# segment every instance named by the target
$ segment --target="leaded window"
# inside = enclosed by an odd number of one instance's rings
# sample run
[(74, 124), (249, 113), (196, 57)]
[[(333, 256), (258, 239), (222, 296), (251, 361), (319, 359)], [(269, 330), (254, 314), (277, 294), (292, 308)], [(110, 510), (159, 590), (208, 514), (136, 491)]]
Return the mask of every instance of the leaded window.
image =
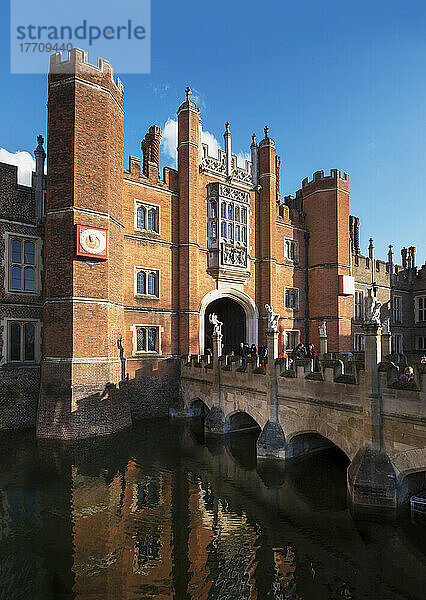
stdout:
[(299, 301), (299, 290), (296, 288), (286, 288), (285, 293), (285, 307), (289, 309), (297, 310), (298, 309)]
[(298, 242), (295, 240), (290, 239), (286, 239), (285, 242), (284, 248), (285, 258), (292, 261), (297, 261)]
[(143, 203), (136, 203), (136, 214), (135, 227), (140, 230), (155, 233), (159, 233), (159, 207), (150, 205)]
[(147, 352), (159, 352), (159, 331), (158, 327), (144, 326), (136, 326), (136, 352), (140, 353)]
[(8, 327), (8, 353), (7, 360), (10, 362), (34, 362), (36, 357), (36, 349), (35, 345), (36, 341), (36, 324), (33, 322), (9, 322)]
[(138, 295), (157, 297), (159, 296), (159, 272), (147, 269), (138, 268), (136, 271), (136, 286), (135, 293)]
[(36, 247), (34, 241), (23, 238), (11, 238), (10, 243), (9, 278), (9, 291), (32, 292), (36, 292)]

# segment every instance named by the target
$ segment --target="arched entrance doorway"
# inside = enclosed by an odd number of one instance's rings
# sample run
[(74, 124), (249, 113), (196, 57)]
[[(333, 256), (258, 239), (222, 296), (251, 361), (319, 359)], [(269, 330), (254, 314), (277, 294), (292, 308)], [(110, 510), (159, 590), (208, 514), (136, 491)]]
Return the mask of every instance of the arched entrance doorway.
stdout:
[(211, 326), (206, 318), (206, 313), (212, 303), (217, 300), (222, 299), (230, 299), (243, 308), (245, 319), (245, 330), (244, 335), (241, 341), (245, 341), (250, 345), (254, 344), (258, 346), (258, 324), (259, 314), (255, 303), (249, 295), (242, 291), (230, 285), (221, 285), (220, 289), (213, 290), (207, 293), (201, 301), (199, 312), (199, 354), (203, 354), (208, 347), (206, 344), (206, 340), (211, 344), (211, 337), (209, 338), (206, 333), (207, 330), (206, 325)]
[(213, 348), (212, 335), (213, 331), (213, 327), (209, 320), (210, 314), (216, 313), (220, 321), (223, 322), (222, 332), (223, 336), (224, 353), (228, 354), (232, 351), (237, 352), (240, 342), (246, 342), (246, 317), (245, 312), (241, 305), (232, 299), (226, 297), (215, 300), (208, 305), (205, 312), (204, 321), (204, 330), (205, 334), (204, 349)]

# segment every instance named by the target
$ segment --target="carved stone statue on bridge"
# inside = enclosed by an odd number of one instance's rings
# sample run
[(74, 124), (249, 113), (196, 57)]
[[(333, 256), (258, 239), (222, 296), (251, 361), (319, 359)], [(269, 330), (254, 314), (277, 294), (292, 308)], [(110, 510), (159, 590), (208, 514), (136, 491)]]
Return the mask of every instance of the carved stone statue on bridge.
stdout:
[(372, 288), (371, 287), (365, 301), (365, 306), (366, 324), (381, 325), (380, 312), (382, 304), (377, 298)]
[(278, 323), (280, 316), (279, 314), (274, 312), (272, 307), (268, 304), (265, 304), (265, 308), (267, 312), (268, 316), (268, 330), (270, 330), (276, 332), (278, 331)]
[(320, 339), (321, 338), (327, 338), (327, 331), (326, 326), (326, 322), (325, 320), (318, 326), (319, 332)]
[(211, 313), (209, 317), (209, 321), (213, 326), (213, 335), (221, 336), (222, 334), (222, 330), (223, 322), (219, 321), (218, 317), (216, 313)]

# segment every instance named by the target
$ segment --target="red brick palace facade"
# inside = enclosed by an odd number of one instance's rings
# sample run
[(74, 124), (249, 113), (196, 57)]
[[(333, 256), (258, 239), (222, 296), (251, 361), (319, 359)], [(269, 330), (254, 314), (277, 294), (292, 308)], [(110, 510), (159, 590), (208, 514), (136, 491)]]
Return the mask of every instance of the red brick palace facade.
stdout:
[[(426, 267), (416, 269), (414, 248), (403, 249), (403, 265), (395, 265), (391, 248), (387, 263), (362, 256), (359, 247), (359, 220), (349, 214), (349, 176), (334, 168), (326, 176), (321, 170), (303, 181), (295, 196), (280, 197), (280, 160), (267, 126), (262, 140), (251, 139), (251, 158), (242, 169), (231, 149), (231, 135), (228, 123), (224, 135), (224, 150), (213, 156), (201, 141), (201, 115), (188, 90), (178, 112), (178, 168), (159, 171), (160, 129), (152, 125), (142, 141), (143, 160), (130, 156), (127, 170), (123, 166), (124, 89), (107, 62), (100, 59), (97, 67), (87, 63), (85, 52), (75, 49), (64, 62), (59, 54), (52, 57), (49, 77), (47, 147), (47, 178), (42, 174), (45, 155), (41, 137), (35, 153), (37, 164), (32, 187), (17, 185), (16, 167), (0, 165), (0, 339), (2, 388), (20, 407), (22, 425), (35, 417), (26, 407), (26, 398), (38, 396), (38, 433), (42, 436), (70, 436), (110, 432), (129, 423), (130, 415), (121, 400), (124, 386), (135, 417), (166, 412), (168, 401), (176, 392), (178, 354), (203, 353), (211, 343), (208, 315), (214, 310), (224, 322), (224, 348), (235, 350), (241, 340), (258, 345), (265, 344), (266, 302), (279, 314), (280, 347), (291, 347), (299, 341), (319, 343), (318, 324), (326, 320), (330, 352), (362, 351), (363, 299), (373, 280), (382, 303), (382, 319), (389, 317), (397, 352), (420, 352), (426, 348)], [(18, 413), (12, 405), (9, 417), (12, 422)]]

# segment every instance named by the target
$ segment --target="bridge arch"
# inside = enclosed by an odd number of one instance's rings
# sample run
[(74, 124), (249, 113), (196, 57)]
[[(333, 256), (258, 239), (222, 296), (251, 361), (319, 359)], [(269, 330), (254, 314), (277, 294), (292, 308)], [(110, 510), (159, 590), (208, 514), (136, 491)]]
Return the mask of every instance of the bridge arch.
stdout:
[(261, 428), (258, 422), (250, 415), (246, 412), (242, 411), (235, 411), (229, 414), (228, 414), (225, 420), (224, 433), (230, 433), (240, 431), (251, 431), (255, 432), (257, 430), (260, 435)]
[(337, 448), (348, 460), (350, 463), (350, 458), (345, 450), (341, 446), (330, 439), (326, 436), (316, 431), (301, 431), (291, 435), (287, 440), (286, 457), (289, 458), (305, 454), (311, 454), (332, 448)]
[[(283, 428), (287, 441), (287, 443), (291, 450), (291, 443), (295, 444), (298, 440), (294, 439), (300, 436), (306, 436), (305, 440), (309, 436), (317, 436), (336, 447), (344, 453), (351, 462), (359, 448), (358, 444), (353, 444), (353, 447), (349, 444), (345, 438), (334, 429), (330, 427), (325, 423), (318, 424), (314, 427), (310, 424), (300, 423), (298, 427), (289, 430), (284, 424)], [(323, 445), (324, 449), (327, 446)]]
[(199, 398), (197, 398), (191, 402), (188, 407), (188, 416), (192, 418), (196, 417), (199, 418), (205, 418), (210, 410), (206, 403)]
[(199, 353), (204, 355), (205, 349), (205, 319), (206, 311), (209, 305), (216, 300), (229, 298), (241, 306), (245, 314), (245, 332), (246, 340), (249, 345), (254, 344), (258, 345), (258, 325), (259, 313), (256, 305), (252, 298), (244, 292), (229, 285), (225, 285), (219, 290), (213, 290), (206, 294), (200, 303), (199, 316)]
[(391, 462), (392, 462), (397, 475), (400, 481), (409, 475), (421, 472), (426, 471), (426, 448), (421, 448), (417, 449), (408, 450), (391, 457)]

